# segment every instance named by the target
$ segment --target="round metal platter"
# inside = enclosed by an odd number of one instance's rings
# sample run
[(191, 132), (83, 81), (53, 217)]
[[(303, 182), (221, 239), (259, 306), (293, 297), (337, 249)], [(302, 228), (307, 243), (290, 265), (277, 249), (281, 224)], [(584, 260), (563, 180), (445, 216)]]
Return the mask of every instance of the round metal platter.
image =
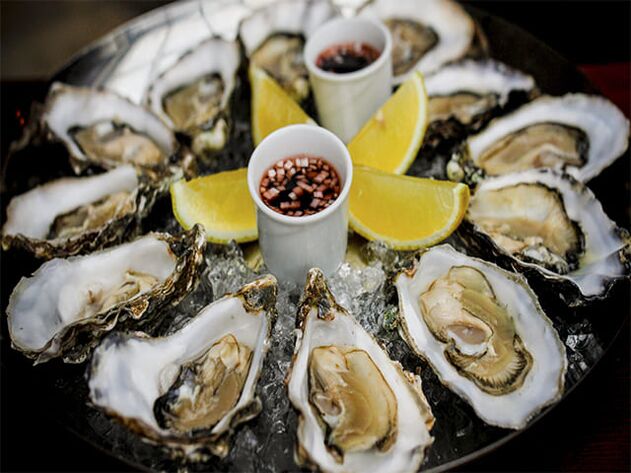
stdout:
[[(213, 34), (235, 40), (239, 21), (261, 2), (206, 0), (174, 4), (157, 9), (130, 22), (79, 53), (54, 79), (73, 84), (111, 88), (135, 101), (140, 101), (150, 80), (199, 42)], [(106, 415), (89, 405), (85, 377), (85, 365), (65, 365), (57, 360), (35, 367), (18, 353), (8, 349), (9, 341), (2, 337), (3, 362), (26, 383), (25, 388), (40, 392), (41, 408), (86, 440), (125, 462), (144, 469), (173, 470), (182, 466), (182, 460), (174, 460), (161, 448), (146, 442)], [(263, 414), (239, 428), (233, 440), (233, 448), (225, 460), (216, 459), (185, 465), (191, 470), (247, 471), (285, 471), (298, 469), (293, 459), (296, 415), (286, 400), (277, 405), (277, 400), (287, 398), (282, 380), (294, 342), (291, 332), (285, 332), (274, 341), (284, 355), (268, 357), (257, 391), (263, 402)], [(396, 333), (378, 333), (391, 353), (409, 370), (420, 370), (425, 391), (437, 420), (432, 433), (435, 439), (421, 468), (436, 471), (452, 468), (498, 447), (520, 433), (485, 425), (466, 403), (441, 385), (429, 366), (411, 354)], [(629, 284), (618, 283), (606, 299), (583, 308), (569, 309), (541, 284), (532, 286), (566, 346), (569, 363), (565, 395), (578, 384), (601, 358), (619, 331), (628, 312)], [(557, 94), (574, 91), (594, 92), (593, 88), (575, 68), (555, 52), (519, 28), (470, 7), (470, 12), (488, 37), (491, 56), (532, 75), (544, 93)], [(629, 153), (588, 184), (603, 204), (608, 215), (620, 225), (628, 228)], [(224, 273), (215, 275), (215, 285), (201, 284), (197, 291), (203, 293), (173, 309), (192, 316), (203, 301), (208, 302), (252, 274), (242, 268), (239, 248), (210, 245), (209, 258), (222, 259)], [(206, 173), (246, 165), (251, 149), (249, 133), (249, 96), (242, 93), (235, 111), (237, 128), (243, 139), (234, 140)], [(39, 263), (8, 258), (4, 260), (2, 306), (6, 308), (8, 294), (19, 278), (29, 274)], [(148, 221), (146, 230), (178, 231), (167, 200), (159, 205)], [(284, 301), (295, 306), (299, 293), (293, 292)], [(422, 174), (422, 163), (410, 169), (410, 174)], [(532, 420), (530, 426), (549, 411), (549, 407)], [(236, 253), (236, 267), (230, 270), (230, 260)]]

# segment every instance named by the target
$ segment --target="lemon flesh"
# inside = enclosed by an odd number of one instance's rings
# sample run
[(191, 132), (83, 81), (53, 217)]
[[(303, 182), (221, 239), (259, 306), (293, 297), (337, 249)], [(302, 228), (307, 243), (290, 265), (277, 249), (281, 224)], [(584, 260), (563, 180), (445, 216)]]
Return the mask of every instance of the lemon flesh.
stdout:
[(350, 212), (349, 221), (352, 228), (363, 237), (372, 240), (381, 240), (394, 249), (409, 250), (433, 245), (448, 237), (458, 226), (464, 217), (469, 201), (469, 189), (465, 184), (390, 174), (362, 166), (355, 166), (350, 195)]
[(226, 243), (233, 240), (239, 243), (257, 240), (257, 231), (255, 205), (250, 196), (247, 183), (247, 169), (243, 168), (232, 171), (228, 171), (193, 179), (189, 181), (181, 180), (172, 184), (170, 189), (174, 214), (177, 220), (183, 228), (188, 229), (198, 223), (203, 225), (206, 231), (207, 240), (216, 243)]
[(252, 134), (255, 147), (268, 135), (276, 130), (292, 124), (316, 124), (301, 108), (280, 86), (277, 82), (261, 69), (251, 64), (249, 71), (249, 75), (252, 93), (251, 100)]
[(387, 172), (397, 174), (404, 174), (415, 159), (423, 140), (428, 123), (428, 100), (422, 75), (418, 72), (414, 72), (397, 90), (388, 100), (370, 119), (348, 145), (349, 150), (354, 164), (369, 166)]

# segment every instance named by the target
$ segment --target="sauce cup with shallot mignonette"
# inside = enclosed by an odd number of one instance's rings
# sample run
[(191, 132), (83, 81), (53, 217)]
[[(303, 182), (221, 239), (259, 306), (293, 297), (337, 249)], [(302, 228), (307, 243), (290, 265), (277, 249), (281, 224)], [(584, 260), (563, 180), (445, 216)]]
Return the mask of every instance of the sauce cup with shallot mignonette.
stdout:
[(263, 258), (269, 270), (280, 279), (303, 283), (310, 268), (318, 267), (328, 274), (333, 273), (344, 259), (347, 243), (348, 211), (348, 197), (352, 180), (352, 162), (346, 146), (334, 134), (323, 128), (312, 125), (292, 125), (276, 131), (264, 139), (252, 154), (248, 167), (248, 184), (250, 193), (256, 205), (259, 242)]

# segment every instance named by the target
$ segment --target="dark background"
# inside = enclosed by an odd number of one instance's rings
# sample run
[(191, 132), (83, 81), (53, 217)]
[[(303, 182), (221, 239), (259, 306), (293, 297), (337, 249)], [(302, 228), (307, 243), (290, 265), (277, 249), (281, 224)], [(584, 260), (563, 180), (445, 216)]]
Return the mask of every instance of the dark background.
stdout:
[[(581, 385), (539, 422), (501, 448), (463, 467), (459, 471), (630, 471), (630, 440), (629, 319), (611, 349)], [(72, 54), (126, 20), (168, 2), (151, 0), (121, 1), (2, 1), (0, 5), (0, 75), (2, 82), (0, 92), (2, 133), (0, 137), (3, 152), (15, 135), (20, 120), (15, 108), (27, 110), (31, 97), (46, 94), (45, 80)], [(601, 80), (622, 83), (628, 101), (631, 36), (630, 29), (631, 1), (477, 1), (471, 0), (463, 3), (486, 10), (522, 27), (578, 65), (620, 63), (613, 69), (599, 69), (606, 72)], [(57, 424), (38, 407), (37, 393), (30, 391), (30, 385), (19, 385), (19, 373), (8, 372), (2, 363), (0, 421), (0, 471), (127, 471), (129, 467), (84, 442)], [(608, 70), (616, 70), (616, 78), (605, 75)], [(608, 314), (593, 314), (604, 318)]]
[[(3, 80), (28, 79), (46, 79), (64, 64), (71, 55), (92, 41), (135, 16), (169, 2), (165, 0), (0, 0), (0, 20), (1, 44), (0, 75)], [(628, 60), (631, 41), (629, 30), (630, 6), (629, 0), (604, 1), (559, 1), (543, 0), (515, 1), (511, 0), (491, 1), (463, 0), (464, 4), (481, 8), (519, 25), (576, 63), (603, 63)]]

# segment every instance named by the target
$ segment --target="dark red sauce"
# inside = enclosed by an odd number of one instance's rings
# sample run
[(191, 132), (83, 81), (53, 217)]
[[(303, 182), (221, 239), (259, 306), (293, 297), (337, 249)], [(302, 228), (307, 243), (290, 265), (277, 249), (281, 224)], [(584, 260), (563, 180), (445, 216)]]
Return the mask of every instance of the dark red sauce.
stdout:
[(316, 60), (316, 66), (325, 71), (342, 74), (354, 72), (363, 69), (375, 61), (380, 56), (381, 52), (369, 44), (365, 43), (351, 42), (331, 46), (322, 51), (318, 56)]

